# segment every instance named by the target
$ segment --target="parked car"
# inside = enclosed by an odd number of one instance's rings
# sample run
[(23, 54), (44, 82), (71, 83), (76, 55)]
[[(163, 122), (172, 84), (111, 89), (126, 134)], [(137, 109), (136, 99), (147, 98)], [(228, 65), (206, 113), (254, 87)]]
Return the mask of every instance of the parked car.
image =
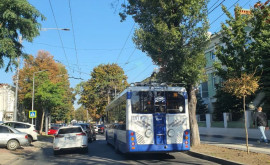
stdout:
[(57, 132), (59, 128), (60, 127), (51, 127), (48, 131), (48, 135), (55, 135)]
[(28, 135), (28, 139), (29, 143), (34, 142), (32, 141), (36, 141), (38, 140), (37, 135), (38, 135), (38, 131), (36, 130), (34, 125), (32, 124), (21, 122), (12, 121), (8, 121), (8, 122), (3, 123), (3, 125), (6, 125), (16, 129), (20, 131), (21, 132), (27, 133)]
[(88, 123), (78, 123), (73, 125), (78, 125), (82, 127), (85, 132), (87, 133), (88, 141), (91, 141), (89, 142), (97, 140), (96, 139), (96, 133), (92, 125)]
[(104, 125), (98, 125), (98, 133), (104, 134)]
[(6, 147), (10, 150), (15, 150), (19, 147), (21, 146), (25, 146), (29, 145), (28, 139), (28, 135), (25, 133), (23, 133), (13, 128), (8, 126), (0, 125), (0, 146)]
[(84, 152), (87, 153), (88, 151), (88, 138), (86, 132), (83, 130), (81, 126), (66, 126), (64, 127), (60, 127), (57, 133), (54, 138), (53, 142), (53, 146), (54, 154), (58, 154), (61, 150), (80, 149)]

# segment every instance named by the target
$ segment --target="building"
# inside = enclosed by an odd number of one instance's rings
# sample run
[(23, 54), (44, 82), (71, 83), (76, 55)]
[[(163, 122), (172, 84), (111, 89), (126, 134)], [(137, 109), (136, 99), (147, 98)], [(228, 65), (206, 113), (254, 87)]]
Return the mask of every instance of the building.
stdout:
[(13, 119), (14, 110), (15, 96), (15, 91), (14, 87), (11, 86), (7, 84), (1, 84), (0, 82), (0, 121), (12, 121)]
[(201, 83), (199, 88), (201, 96), (204, 101), (208, 106), (208, 110), (211, 114), (214, 110), (214, 105), (213, 103), (217, 100), (214, 97), (216, 93), (216, 92), (215, 84), (219, 84), (217, 83), (221, 82), (221, 78), (215, 75), (215, 71), (214, 64), (218, 60), (215, 54), (215, 45), (220, 44), (219, 37), (220, 39), (220, 34), (218, 33), (213, 35), (212, 35), (210, 40), (211, 40), (209, 45), (205, 52), (206, 64), (205, 69), (207, 77), (207, 79), (206, 81)]

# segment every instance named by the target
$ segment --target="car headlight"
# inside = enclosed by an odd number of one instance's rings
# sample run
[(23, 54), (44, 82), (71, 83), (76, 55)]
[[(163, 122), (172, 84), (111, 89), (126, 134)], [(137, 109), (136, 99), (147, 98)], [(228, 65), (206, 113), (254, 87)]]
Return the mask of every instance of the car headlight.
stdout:
[(149, 138), (152, 134), (152, 130), (148, 129), (147, 129), (145, 133), (145, 136)]
[(168, 131), (168, 136), (171, 137), (175, 135), (175, 131), (171, 129)]

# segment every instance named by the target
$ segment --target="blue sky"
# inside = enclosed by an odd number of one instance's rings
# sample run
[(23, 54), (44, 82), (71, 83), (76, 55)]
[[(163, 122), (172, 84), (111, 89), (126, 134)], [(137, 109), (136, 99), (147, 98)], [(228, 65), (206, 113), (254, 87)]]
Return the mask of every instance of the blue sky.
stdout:
[[(83, 79), (83, 81), (89, 80), (91, 71), (100, 64), (116, 63), (122, 67), (128, 77), (128, 83), (137, 82), (142, 80), (151, 75), (152, 71), (157, 67), (153, 65), (152, 61), (146, 54), (135, 48), (135, 45), (132, 41), (133, 31), (138, 27), (130, 17), (124, 22), (120, 23), (120, 18), (116, 9), (111, 6), (112, 2), (119, 8), (120, 4), (117, 5), (117, 0), (41, 0), (28, 0), (30, 4), (36, 7), (47, 19), (42, 22), (42, 28), (68, 28), (72, 31), (51, 30), (41, 31), (39, 36), (34, 39), (33, 43), (23, 42), (25, 52), (35, 56), (39, 50), (44, 50), (49, 52), (53, 55), (55, 60), (64, 64), (68, 70), (69, 76)], [(222, 16), (221, 6), (214, 9), (221, 2), (229, 8), (236, 2), (241, 6), (247, 9), (254, 4), (258, 0), (210, 0), (209, 5), (210, 11), (213, 10), (209, 15), (209, 19), (211, 26), (209, 31), (213, 33), (220, 30), (220, 23), (225, 21), (226, 17), (225, 14)], [(4, 72), (5, 67), (0, 69), (1, 83), (13, 84), (12, 77), (15, 72)], [(81, 80), (70, 78), (71, 87), (75, 87)], [(229, 10), (233, 13), (234, 6)], [(75, 47), (74, 40), (75, 40), (77, 51), (75, 51)], [(51, 5), (54, 12), (52, 14)], [(64, 46), (62, 48), (61, 39)], [(23, 63), (21, 63), (21, 68), (23, 67)], [(60, 38), (58, 33), (60, 33), (61, 38)], [(214, 7), (212, 6), (216, 3)]]

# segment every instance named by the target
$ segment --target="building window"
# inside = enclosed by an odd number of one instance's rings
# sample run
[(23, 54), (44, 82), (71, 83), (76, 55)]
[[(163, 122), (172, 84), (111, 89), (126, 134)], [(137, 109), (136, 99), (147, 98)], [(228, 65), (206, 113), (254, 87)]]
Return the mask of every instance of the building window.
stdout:
[(216, 59), (216, 55), (215, 55), (214, 51), (210, 51), (210, 56), (212, 60), (215, 60)]
[(214, 89), (216, 89), (215, 83), (216, 85), (217, 81), (216, 83), (217, 80), (217, 77), (214, 75), (213, 74), (212, 80), (212, 84)]
[(208, 92), (208, 82), (205, 82), (201, 83), (201, 96), (202, 98), (206, 98), (209, 97)]

